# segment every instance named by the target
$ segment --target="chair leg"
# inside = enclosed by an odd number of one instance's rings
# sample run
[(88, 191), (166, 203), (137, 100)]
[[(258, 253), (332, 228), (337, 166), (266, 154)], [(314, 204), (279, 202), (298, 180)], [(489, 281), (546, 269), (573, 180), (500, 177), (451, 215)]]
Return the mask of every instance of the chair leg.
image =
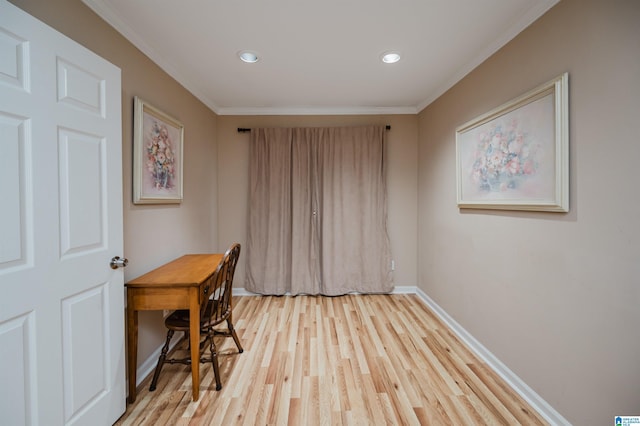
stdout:
[(228, 320), (227, 318), (227, 323), (229, 331), (238, 349), (239, 353), (243, 353), (243, 349), (240, 343), (239, 339), (237, 335), (234, 327), (230, 318)]
[(210, 343), (211, 361), (213, 366), (214, 374), (216, 382), (216, 389), (217, 391), (221, 390), (222, 386), (220, 378), (217, 349), (214, 341), (214, 337), (213, 330), (211, 330), (209, 335)]
[(174, 330), (169, 329), (167, 333), (167, 337), (165, 345), (163, 347), (160, 355), (158, 361), (154, 374), (149, 390), (154, 391), (156, 387), (159, 376), (167, 355), (170, 343), (171, 340), (174, 334)]

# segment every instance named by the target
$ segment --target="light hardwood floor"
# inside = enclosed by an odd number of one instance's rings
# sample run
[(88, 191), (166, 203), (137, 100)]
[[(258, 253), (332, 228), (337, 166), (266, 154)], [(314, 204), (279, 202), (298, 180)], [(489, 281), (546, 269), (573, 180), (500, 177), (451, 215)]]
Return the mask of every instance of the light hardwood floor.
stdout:
[[(189, 366), (165, 364), (155, 392), (148, 392), (150, 377), (143, 382), (135, 404), (129, 406), (117, 425), (187, 424), (192, 425), (242, 424), (253, 425), (372, 425), (376, 424), (411, 425), (537, 425), (547, 423), (491, 370), (464, 346), (415, 295), (350, 295), (337, 297), (242, 296), (234, 298), (234, 323), (245, 351), (239, 355), (232, 339), (218, 338), (220, 368), (223, 389), (216, 392), (211, 364), (201, 364), (201, 388), (199, 401), (191, 402), (191, 379)], [(183, 341), (179, 345), (180, 351), (187, 348)]]

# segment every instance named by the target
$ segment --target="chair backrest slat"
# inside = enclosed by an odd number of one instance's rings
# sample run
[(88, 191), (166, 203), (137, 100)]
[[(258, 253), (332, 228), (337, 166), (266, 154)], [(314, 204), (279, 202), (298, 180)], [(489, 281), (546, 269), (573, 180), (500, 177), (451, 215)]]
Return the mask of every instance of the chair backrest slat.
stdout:
[(228, 319), (231, 314), (231, 298), (233, 283), (233, 279), (241, 248), (240, 244), (235, 243), (225, 253), (211, 279), (210, 298), (201, 311), (202, 325), (208, 327), (214, 326)]

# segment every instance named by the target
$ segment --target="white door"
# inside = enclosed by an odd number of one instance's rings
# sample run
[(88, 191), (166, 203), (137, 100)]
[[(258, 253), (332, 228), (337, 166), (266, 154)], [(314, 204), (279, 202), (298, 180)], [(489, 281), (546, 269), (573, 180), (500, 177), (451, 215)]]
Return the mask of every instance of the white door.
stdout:
[(119, 69), (4, 0), (0, 2), (0, 424), (8, 425), (112, 424), (125, 410), (124, 294), (122, 269), (112, 270), (109, 264), (111, 257), (123, 255), (121, 125), (121, 93)]

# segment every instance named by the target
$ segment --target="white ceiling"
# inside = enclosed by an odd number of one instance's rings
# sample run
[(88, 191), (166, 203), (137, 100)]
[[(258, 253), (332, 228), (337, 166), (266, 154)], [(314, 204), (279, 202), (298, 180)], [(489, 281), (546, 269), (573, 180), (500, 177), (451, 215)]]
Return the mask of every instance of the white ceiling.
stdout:
[[(554, 5), (558, 0), (199, 0), (82, 0), (91, 8), (216, 113), (223, 115), (262, 114), (372, 114), (417, 113)], [(251, 50), (260, 53), (261, 60), (254, 64), (242, 63), (236, 53), (242, 50)], [(394, 64), (382, 64), (380, 53), (390, 50), (401, 51), (402, 60)]]

